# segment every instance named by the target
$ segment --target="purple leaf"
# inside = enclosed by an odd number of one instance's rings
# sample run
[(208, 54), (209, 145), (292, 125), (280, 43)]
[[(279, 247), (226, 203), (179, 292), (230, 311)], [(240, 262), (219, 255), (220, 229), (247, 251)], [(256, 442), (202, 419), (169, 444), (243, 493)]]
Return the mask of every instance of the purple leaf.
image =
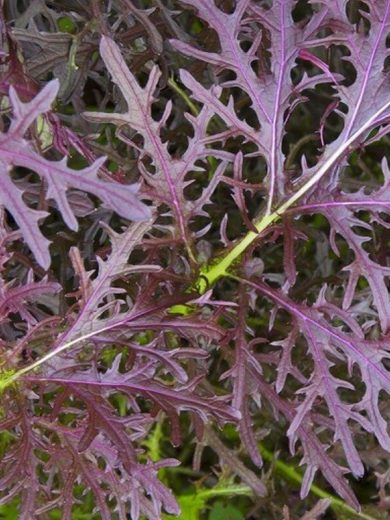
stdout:
[(50, 161), (39, 155), (24, 137), (28, 129), (36, 119), (49, 110), (58, 90), (58, 82), (53, 80), (31, 101), (23, 104), (19, 99), (14, 89), (10, 87), (10, 98), (13, 110), (13, 117), (8, 133), (0, 133), (0, 166), (2, 170), (2, 178), (1, 203), (10, 211), (22, 232), (27, 243), (39, 264), (46, 270), (50, 265), (49, 242), (42, 234), (39, 228), (39, 221), (46, 216), (46, 212), (34, 210), (26, 206), (22, 198), (22, 192), (12, 181), (8, 173), (11, 168), (19, 166), (32, 170), (40, 175), (47, 183), (47, 198), (54, 199), (67, 225), (72, 229), (77, 230), (78, 224), (71, 206), (68, 201), (66, 193), (69, 188), (75, 188), (93, 194), (102, 200), (106, 206), (116, 211), (125, 218), (132, 220), (146, 220), (150, 215), (149, 209), (136, 198), (138, 187), (134, 185), (120, 185), (116, 183), (109, 183), (99, 179), (98, 172), (106, 158), (100, 159), (90, 166), (81, 170), (77, 171), (67, 167), (65, 158), (59, 161)]

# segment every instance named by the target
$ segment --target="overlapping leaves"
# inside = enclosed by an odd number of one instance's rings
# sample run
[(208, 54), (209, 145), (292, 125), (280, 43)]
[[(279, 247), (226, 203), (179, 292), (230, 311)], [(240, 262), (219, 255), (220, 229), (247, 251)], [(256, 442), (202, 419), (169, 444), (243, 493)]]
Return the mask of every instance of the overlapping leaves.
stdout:
[[(143, 194), (153, 205), (153, 212), (138, 199), (139, 186), (109, 182), (98, 177), (104, 158), (77, 172), (64, 160), (48, 160), (33, 143), (31, 130), (51, 109), (60, 85), (52, 80), (30, 101), (23, 104), (12, 86), (9, 91), (10, 123), (0, 132), (1, 200), (20, 230), (12, 233), (1, 219), (0, 321), (4, 370), (16, 370), (22, 362), (43, 359), (39, 372), (25, 371), (17, 385), (5, 391), (0, 429), (9, 432), (0, 485), (5, 501), (21, 496), (20, 518), (43, 515), (58, 507), (70, 519), (80, 483), (83, 493), (90, 492), (102, 518), (161, 518), (163, 510), (178, 515), (178, 506), (170, 491), (157, 479), (157, 469), (178, 464), (171, 458), (152, 463), (140, 446), (158, 417), (167, 416), (172, 444), (179, 445), (182, 432), (181, 413), (188, 412), (190, 429), (205, 444), (204, 424), (235, 422), (244, 449), (259, 468), (263, 464), (258, 447), (262, 415), (269, 412), (285, 429), (292, 454), (298, 453), (305, 468), (301, 496), (305, 498), (318, 470), (343, 499), (359, 510), (359, 503), (344, 476), (349, 470), (357, 479), (363, 476), (365, 459), (359, 449), (359, 440), (370, 438), (390, 453), (387, 410), (383, 403), (390, 393), (388, 328), (390, 316), (388, 242), (390, 187), (385, 138), (390, 129), (390, 84), (387, 64), (390, 23), (390, 1), (360, 2), (353, 21), (351, 2), (336, 0), (306, 4), (289, 0), (220, 2), (212, 0), (180, 0), (176, 3), (204, 28), (210, 41), (194, 43), (174, 22), (175, 11), (159, 6), (177, 37), (166, 42), (172, 59), (159, 65), (147, 61), (142, 73), (128, 65), (119, 20), (108, 31), (109, 13), (98, 17), (105, 36), (99, 36), (99, 66), (93, 73), (98, 85), (109, 83), (105, 68), (116, 87), (107, 91), (101, 105), (82, 114), (100, 141), (105, 137), (116, 150), (109, 150), (119, 163), (131, 157), (143, 184)], [(38, 271), (50, 267), (51, 257), (43, 226), (47, 213), (29, 203), (27, 184), (14, 176), (20, 166), (39, 174), (43, 199), (53, 199), (68, 228), (76, 230), (79, 224), (68, 189), (83, 190), (124, 219), (139, 221), (116, 231), (106, 224), (89, 229), (95, 251), (99, 236), (104, 251), (90, 256), (75, 242), (69, 251), (71, 265), (52, 270), (68, 290), (69, 304), (59, 297), (61, 284)], [(147, 27), (155, 55), (166, 52), (147, 12), (126, 1), (130, 15)], [(183, 114), (179, 100), (166, 101), (164, 85), (167, 62), (181, 84), (174, 86), (193, 112)], [(290, 128), (300, 133), (299, 109), (314, 113), (315, 133), (297, 140)], [(10, 250), (22, 235), (37, 262)], [(224, 276), (230, 276), (214, 295), (194, 293)], [(263, 175), (251, 178), (254, 159), (265, 165)], [(256, 210), (247, 192), (261, 194)], [(310, 141), (319, 144), (300, 154), (300, 147)], [(229, 449), (214, 442), (225, 458)], [(265, 485), (256, 483), (259, 494), (266, 495)], [(226, 247), (212, 258), (214, 245)], [(356, 162), (365, 170), (357, 179)], [(176, 128), (184, 128), (188, 135), (179, 136)], [(244, 463), (236, 474), (245, 475)]]

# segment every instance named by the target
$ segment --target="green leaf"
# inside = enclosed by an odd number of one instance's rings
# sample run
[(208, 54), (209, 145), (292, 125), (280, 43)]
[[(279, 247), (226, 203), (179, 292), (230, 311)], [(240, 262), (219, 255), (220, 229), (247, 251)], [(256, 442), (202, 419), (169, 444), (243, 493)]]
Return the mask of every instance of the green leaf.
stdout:
[(57, 20), (58, 27), (61, 32), (70, 33), (72, 34), (76, 32), (77, 27), (73, 20), (69, 17), (65, 16), (60, 16)]
[[(226, 479), (222, 479), (217, 485), (212, 488), (204, 488), (196, 489), (188, 494), (176, 497), (181, 509), (181, 514), (177, 517), (170, 515), (163, 515), (163, 520), (200, 520), (200, 513), (207, 507), (207, 502), (217, 497), (228, 497), (228, 499), (234, 496), (252, 496), (252, 491), (248, 486), (240, 484), (235, 484)], [(213, 519), (216, 520), (219, 518), (224, 520), (228, 520), (229, 517), (220, 516)], [(238, 517), (232, 516), (232, 520), (243, 520), (242, 516)], [(230, 512), (231, 508), (227, 511)]]
[(235, 507), (231, 505), (226, 505), (220, 502), (216, 502), (209, 513), (208, 520), (243, 520), (244, 518), (243, 514)]
[(19, 517), (18, 516), (18, 500), (13, 500), (13, 501), (7, 504), (3, 505), (0, 506), (0, 520), (14, 520)]

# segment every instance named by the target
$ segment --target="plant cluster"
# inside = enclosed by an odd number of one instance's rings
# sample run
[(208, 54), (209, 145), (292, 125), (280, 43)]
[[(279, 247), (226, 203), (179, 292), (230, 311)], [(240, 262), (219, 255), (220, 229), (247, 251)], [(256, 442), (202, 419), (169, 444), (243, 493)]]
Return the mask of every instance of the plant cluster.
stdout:
[[(390, 169), (388, 164), (390, 121), (390, 0), (298, 0), (37, 0), (1, 1), (0, 91), (1, 95), (0, 158), (0, 394), (0, 504), (16, 507), (18, 519), (85, 518), (120, 519), (200, 518), (214, 497), (236, 495), (242, 512), (218, 501), (208, 518), (295, 518), (314, 519), (324, 514), (380, 518), (389, 511), (388, 486), (390, 363)], [(272, 469), (301, 482), (300, 500), (293, 489), (280, 501)], [(365, 508), (379, 487), (375, 517)], [(316, 503), (306, 498), (311, 490), (324, 499)], [(372, 496), (367, 497), (356, 480), (362, 479)], [(295, 462), (274, 461), (277, 452)]]

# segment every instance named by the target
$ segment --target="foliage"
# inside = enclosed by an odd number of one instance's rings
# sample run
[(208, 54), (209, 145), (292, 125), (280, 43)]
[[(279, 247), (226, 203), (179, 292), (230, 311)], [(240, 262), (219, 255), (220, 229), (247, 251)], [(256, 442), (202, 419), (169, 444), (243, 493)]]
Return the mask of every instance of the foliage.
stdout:
[[(27, 1), (1, 3), (0, 87), (2, 114), (0, 133), (0, 326), (1, 454), (0, 501), (6, 519), (17, 506), (19, 519), (84, 518), (120, 519), (207, 518), (290, 518), (290, 513), (307, 520), (336, 511), (365, 517), (378, 479), (379, 506), (386, 515), (388, 482), (390, 365), (389, 231), (390, 225), (390, 171), (389, 167), (390, 95), (389, 55), (390, 1), (197, 0)], [(302, 473), (279, 460), (274, 468), (301, 485), (300, 495), (278, 497), (269, 454), (281, 450), (304, 468)], [(317, 503), (306, 499), (311, 489), (322, 499)]]

